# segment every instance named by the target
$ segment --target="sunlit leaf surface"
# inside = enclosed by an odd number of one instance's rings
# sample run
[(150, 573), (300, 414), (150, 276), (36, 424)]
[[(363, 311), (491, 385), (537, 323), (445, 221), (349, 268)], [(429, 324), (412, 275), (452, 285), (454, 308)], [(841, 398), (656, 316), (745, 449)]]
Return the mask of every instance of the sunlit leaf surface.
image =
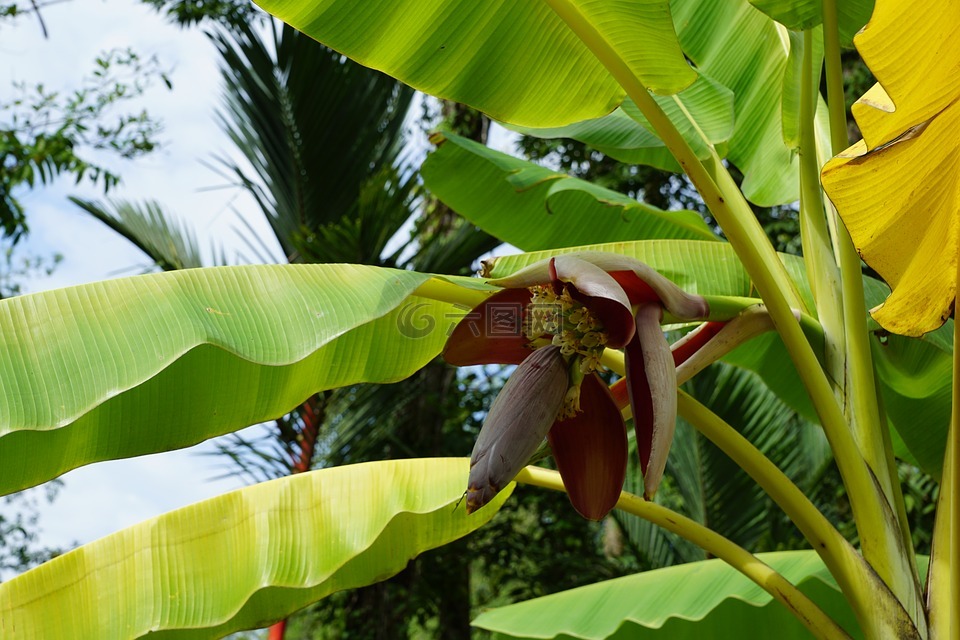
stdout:
[(696, 211), (664, 211), (624, 195), (494, 150), (473, 141), (451, 134), (435, 134), (432, 138), (437, 147), (421, 168), (426, 187), (446, 204), (482, 229), (506, 242), (525, 250), (588, 244), (605, 241), (663, 238), (712, 239), (716, 237)]
[[(780, 639), (806, 640), (811, 635), (785, 607), (773, 600), (769, 593), (720, 560), (708, 560), (674, 566), (607, 581), (484, 612), (474, 621), (474, 625), (494, 632), (496, 638), (578, 639), (595, 640), (610, 638), (658, 638), (674, 640), (726, 640), (732, 637), (756, 637), (753, 630)], [(855, 618), (819, 557), (812, 550), (758, 554), (760, 559), (770, 565), (795, 584), (844, 627), (856, 630)]]
[(489, 521), (512, 490), (512, 485), (482, 510), (468, 517), (460, 501), (468, 472), (468, 459), (430, 459), (375, 462), (303, 473), (242, 489), (159, 516), (71, 551), (0, 585), (0, 636), (26, 640), (69, 640), (77, 638), (219, 638), (237, 630), (263, 627), (335, 591), (376, 583), (398, 573), (417, 554), (460, 538)]
[[(752, 4), (775, 20), (792, 30), (799, 31), (811, 28), (823, 23), (822, 0), (749, 0)], [(846, 46), (851, 46), (854, 35), (868, 22), (874, 7), (874, 0), (844, 0), (836, 3), (840, 40)]]
[[(622, 101), (623, 91), (603, 67), (560, 18), (541, 0), (367, 0), (261, 0), (258, 4), (272, 14), (357, 62), (380, 70), (424, 92), (473, 106), (497, 119), (525, 126), (559, 126), (609, 113)], [(667, 0), (576, 0), (576, 9), (650, 89), (667, 95), (689, 86), (697, 75), (684, 58), (676, 38)]]
[[(518, 132), (542, 138), (570, 138), (583, 142), (620, 161), (633, 164), (645, 164), (671, 171), (680, 172), (680, 167), (661, 140), (656, 135), (644, 115), (632, 100), (627, 99), (620, 108), (605, 117), (571, 124), (565, 127), (543, 129), (514, 127)], [(655, 100), (701, 160), (709, 157), (709, 146), (716, 148), (721, 156), (726, 154), (727, 144), (733, 133), (735, 121), (733, 93), (723, 85), (701, 74), (693, 85), (672, 96), (653, 96)]]
[[(0, 301), (0, 439), (0, 494), (41, 483), (76, 467), (93, 462), (179, 448), (282, 415), (316, 391), (361, 382), (390, 382), (404, 378), (423, 366), (441, 350), (449, 327), (463, 315), (464, 308), (410, 295), (432, 276), (413, 272), (352, 265), (270, 265), (180, 271), (107, 281)], [(460, 278), (461, 286), (485, 288), (479, 280)]]

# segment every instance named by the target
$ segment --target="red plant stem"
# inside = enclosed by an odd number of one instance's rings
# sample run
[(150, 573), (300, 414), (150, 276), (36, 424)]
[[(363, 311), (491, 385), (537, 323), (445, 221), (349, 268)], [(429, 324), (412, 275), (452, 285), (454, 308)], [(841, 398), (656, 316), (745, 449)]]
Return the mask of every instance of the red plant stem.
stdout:
[(268, 636), (268, 640), (284, 640), (285, 630), (286, 630), (287, 620), (283, 619), (269, 627)]
[[(319, 429), (319, 423), (317, 411), (318, 396), (314, 395), (307, 399), (301, 407), (301, 417), (303, 424), (300, 451), (294, 460), (291, 469), (291, 475), (306, 472), (310, 469)], [(270, 626), (268, 632), (268, 640), (284, 640), (287, 623), (287, 619), (283, 619)]]
[(310, 470), (313, 455), (315, 448), (319, 427), (319, 422), (317, 412), (317, 396), (312, 396), (302, 405), (301, 418), (303, 422), (300, 451), (292, 466), (292, 474), (302, 473)]
[(675, 366), (678, 366), (687, 360), (702, 347), (722, 329), (728, 323), (711, 321), (705, 323), (693, 338), (681, 344), (673, 346), (673, 357)]
[(628, 406), (629, 402), (627, 383), (626, 379), (624, 376), (609, 387), (610, 391), (616, 405), (621, 410)]

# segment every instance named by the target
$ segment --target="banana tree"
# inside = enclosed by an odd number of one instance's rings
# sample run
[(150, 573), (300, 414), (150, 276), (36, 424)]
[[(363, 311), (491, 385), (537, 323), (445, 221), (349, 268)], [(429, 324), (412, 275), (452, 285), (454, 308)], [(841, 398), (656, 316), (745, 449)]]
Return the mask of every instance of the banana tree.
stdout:
[[(952, 638), (960, 633), (958, 554), (958, 368), (953, 349), (957, 235), (953, 150), (960, 55), (960, 8), (947, 0), (852, 2), (681, 0), (472, 2), (264, 0), (263, 8), (343, 54), (429, 93), (469, 104), (512, 126), (586, 140), (617, 158), (684, 170), (728, 240), (716, 241), (699, 217), (649, 208), (614, 193), (475, 148), (450, 134), (434, 137), (439, 148), (423, 169), (428, 187), (480, 227), (529, 252), (488, 262), (481, 280), (351, 265), (284, 265), (194, 270), (98, 283), (1, 302), (0, 490), (11, 493), (86, 463), (177, 448), (282, 414), (320, 389), (406, 378), (441, 352), (453, 363), (511, 362), (519, 365), (492, 409), (471, 458), (346, 466), (269, 482), (173, 512), (80, 548), (0, 586), (0, 628), (18, 637), (216, 636), (269, 623), (333, 591), (384, 579), (417, 553), (466, 534), (489, 520), (518, 482), (568, 492), (575, 509), (594, 519), (617, 507), (681, 536), (714, 558), (489, 611), (474, 623), (508, 637), (724, 637), (731, 624), (791, 637)], [(844, 481), (860, 543), (854, 548), (783, 472), (727, 422), (677, 386), (720, 358), (756, 373), (790, 406), (821, 425)], [(654, 500), (678, 414), (716, 444), (780, 506), (810, 543), (810, 551), (757, 555)], [(894, 461), (896, 454), (941, 476), (930, 562), (914, 553)], [(880, 81), (853, 109), (865, 140), (847, 149), (839, 50), (852, 40)], [(749, 208), (798, 199), (804, 252), (802, 260), (776, 254)], [(643, 481), (626, 478), (626, 417), (633, 417)], [(546, 436), (562, 475), (525, 464)], [(660, 326), (694, 327), (684, 338), (668, 345)], [(862, 275), (860, 254), (893, 289)], [(607, 369), (623, 377), (608, 388), (596, 372)], [(727, 169), (732, 164), (745, 176), (739, 186)]]

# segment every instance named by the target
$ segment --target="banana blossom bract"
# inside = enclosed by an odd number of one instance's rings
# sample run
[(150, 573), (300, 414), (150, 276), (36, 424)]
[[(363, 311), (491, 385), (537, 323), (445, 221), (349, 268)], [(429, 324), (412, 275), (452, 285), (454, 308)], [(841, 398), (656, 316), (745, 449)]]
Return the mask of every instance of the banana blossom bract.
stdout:
[(652, 499), (662, 476), (676, 421), (676, 378), (674, 359), (660, 326), (664, 309), (679, 320), (706, 319), (709, 309), (705, 299), (687, 293), (643, 263), (623, 256), (593, 252), (562, 255), (531, 265), (510, 276), (489, 281), (505, 288), (474, 308), (456, 328), (445, 346), (444, 359), (457, 366), (500, 363), (519, 365), (492, 405), (473, 451), (467, 493), (467, 510), (472, 512), (489, 502), (523, 467), (546, 436), (573, 506), (587, 519), (601, 520), (614, 506), (624, 483), (627, 461), (626, 427), (617, 403), (597, 372), (604, 349), (624, 349), (629, 399), (632, 408), (646, 496)]

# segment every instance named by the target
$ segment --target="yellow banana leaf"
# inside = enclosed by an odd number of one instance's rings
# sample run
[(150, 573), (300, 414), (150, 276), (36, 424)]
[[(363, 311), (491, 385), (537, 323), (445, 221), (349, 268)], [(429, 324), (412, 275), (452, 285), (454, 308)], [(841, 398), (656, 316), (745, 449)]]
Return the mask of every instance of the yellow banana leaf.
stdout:
[(893, 291), (886, 301), (871, 311), (881, 327), (898, 334), (918, 336), (940, 327), (952, 313), (956, 294), (957, 254), (960, 243), (957, 220), (960, 207), (960, 72), (960, 4), (952, 0), (889, 0), (878, 2), (872, 20), (854, 42), (879, 82), (854, 106), (854, 114), (865, 138), (826, 164), (822, 174), (823, 186), (838, 210), (862, 258), (885, 279)]

